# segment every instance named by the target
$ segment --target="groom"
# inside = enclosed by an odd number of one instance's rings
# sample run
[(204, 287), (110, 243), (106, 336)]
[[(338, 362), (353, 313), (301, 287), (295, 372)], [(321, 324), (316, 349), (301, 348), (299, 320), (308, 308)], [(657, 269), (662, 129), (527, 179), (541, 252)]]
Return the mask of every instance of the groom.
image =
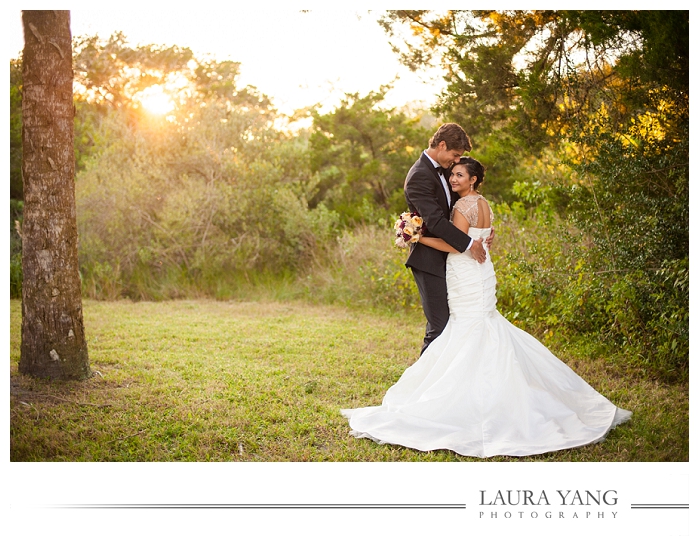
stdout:
[[(485, 261), (486, 254), (481, 240), (474, 240), (450, 223), (450, 211), (459, 196), (449, 186), (450, 167), (465, 153), (472, 149), (471, 140), (457, 123), (448, 123), (441, 126), (430, 140), (428, 148), (411, 168), (405, 180), (404, 191), (409, 210), (417, 212), (423, 218), (425, 229), (424, 235), (441, 238), (460, 252), (470, 250), (474, 258), (481, 263)], [(419, 291), (422, 306), (427, 322), (422, 353), (434, 339), (441, 334), (449, 318), (446, 279), (446, 253), (418, 243), (412, 245), (405, 265), (411, 269)]]

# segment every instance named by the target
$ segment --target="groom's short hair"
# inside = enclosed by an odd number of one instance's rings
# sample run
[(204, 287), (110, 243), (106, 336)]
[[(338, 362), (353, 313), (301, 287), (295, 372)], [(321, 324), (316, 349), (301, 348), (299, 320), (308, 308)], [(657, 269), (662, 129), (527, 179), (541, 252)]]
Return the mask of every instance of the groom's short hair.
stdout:
[(430, 148), (437, 148), (440, 142), (444, 141), (448, 150), (462, 150), (468, 153), (472, 148), (472, 144), (470, 139), (461, 126), (455, 123), (446, 123), (439, 127), (439, 128), (432, 137), (429, 143)]

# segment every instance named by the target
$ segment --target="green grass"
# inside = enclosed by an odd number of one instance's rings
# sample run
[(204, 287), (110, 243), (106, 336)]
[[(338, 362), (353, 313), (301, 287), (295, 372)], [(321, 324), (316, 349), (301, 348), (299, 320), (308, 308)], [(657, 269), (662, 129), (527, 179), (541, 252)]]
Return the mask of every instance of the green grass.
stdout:
[[(422, 313), (390, 314), (295, 302), (225, 302), (209, 300), (153, 302), (84, 302), (84, 315), (93, 377), (86, 381), (62, 383), (31, 378), (18, 374), (21, 316), (21, 302), (11, 299), (10, 351), (11, 415), (11, 461), (481, 461), (442, 450), (426, 453), (351, 437), (339, 409), (379, 404), (385, 391), (417, 357), (423, 329)], [(632, 421), (615, 429), (603, 443), (526, 458), (497, 457), (488, 461), (689, 461), (688, 386), (668, 385), (642, 378), (623, 376), (610, 364), (573, 359), (568, 363), (591, 384), (618, 405), (634, 412)]]

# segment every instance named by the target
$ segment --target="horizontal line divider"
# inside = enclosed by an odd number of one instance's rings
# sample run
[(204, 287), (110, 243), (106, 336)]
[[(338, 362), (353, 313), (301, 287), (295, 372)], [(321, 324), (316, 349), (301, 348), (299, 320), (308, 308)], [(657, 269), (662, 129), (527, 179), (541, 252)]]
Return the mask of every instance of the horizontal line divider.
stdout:
[(689, 504), (631, 504), (631, 509), (689, 509)]
[(48, 508), (83, 509), (466, 509), (466, 504), (305, 504), (300, 503), (296, 504), (67, 504), (49, 505)]
[[(329, 503), (306, 503), (273, 504), (269, 503), (251, 504), (209, 504), (205, 503), (195, 504), (168, 504), (146, 503), (123, 504), (115, 503), (95, 504), (58, 504), (43, 506), (48, 508), (69, 509), (466, 509), (466, 504), (441, 504), (437, 503), (427, 504), (399, 504), (377, 503), (362, 504), (342, 503), (335, 504)], [(631, 509), (689, 509), (689, 504), (631, 504)]]

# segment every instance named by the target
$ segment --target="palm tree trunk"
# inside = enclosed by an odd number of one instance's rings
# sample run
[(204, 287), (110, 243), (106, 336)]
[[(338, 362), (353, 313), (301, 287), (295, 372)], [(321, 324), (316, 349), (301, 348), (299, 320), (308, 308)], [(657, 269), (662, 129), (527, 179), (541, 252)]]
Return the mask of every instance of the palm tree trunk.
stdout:
[(22, 141), (23, 145), (24, 215), (22, 230), (22, 261), (23, 275), (22, 298), (22, 336), (19, 369), (22, 373), (54, 379), (82, 379), (91, 376), (84, 330), (78, 260), (74, 178), (75, 170), (73, 143), (73, 81), (70, 12), (62, 10), (35, 10), (22, 12), (25, 42), (23, 61)]

